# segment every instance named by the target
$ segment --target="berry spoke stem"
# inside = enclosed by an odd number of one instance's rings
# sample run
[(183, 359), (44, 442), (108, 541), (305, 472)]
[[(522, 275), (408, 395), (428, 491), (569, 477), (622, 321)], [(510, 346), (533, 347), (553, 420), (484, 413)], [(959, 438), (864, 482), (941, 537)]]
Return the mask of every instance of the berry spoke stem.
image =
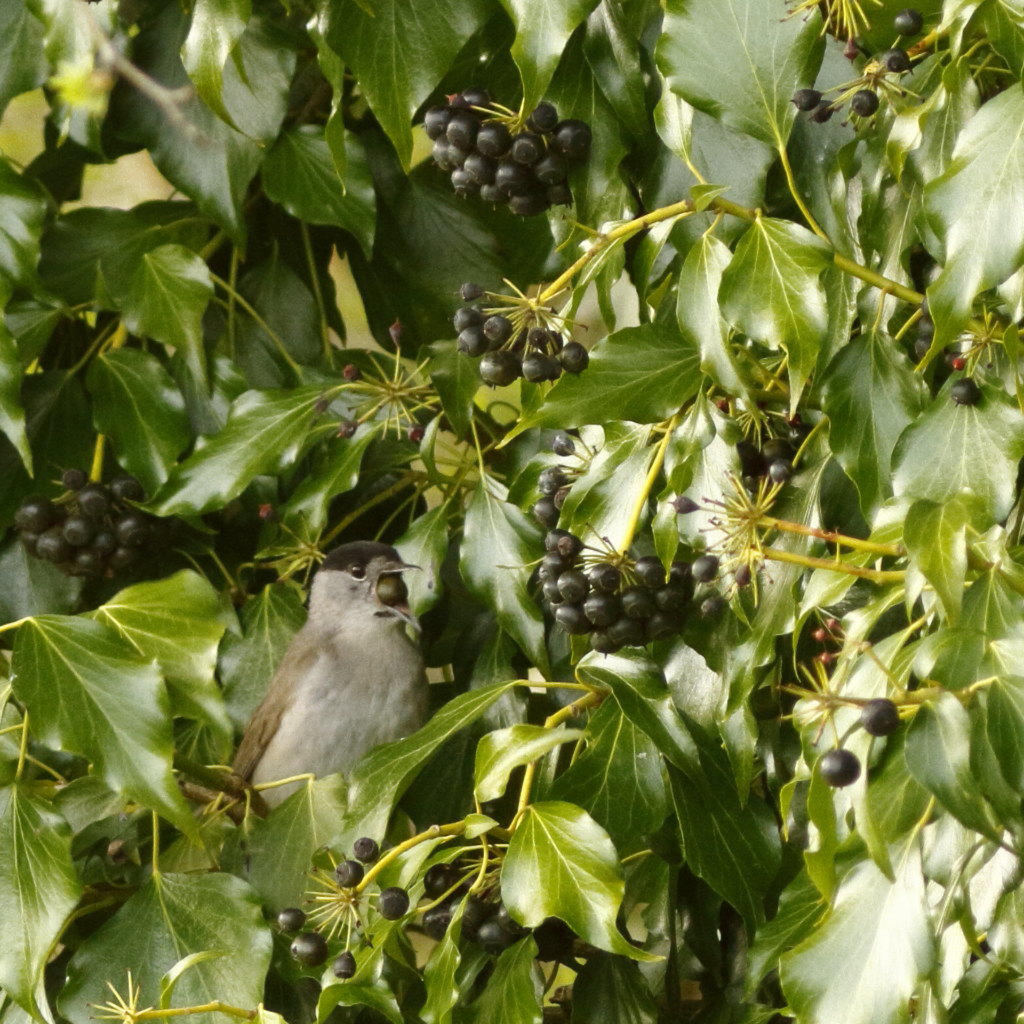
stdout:
[(855, 576), (866, 579), (879, 584), (904, 581), (906, 574), (905, 570), (875, 570), (829, 559), (803, 555), (774, 548), (766, 547), (763, 551), (763, 557), (769, 560), (799, 565), (809, 568), (819, 568)]

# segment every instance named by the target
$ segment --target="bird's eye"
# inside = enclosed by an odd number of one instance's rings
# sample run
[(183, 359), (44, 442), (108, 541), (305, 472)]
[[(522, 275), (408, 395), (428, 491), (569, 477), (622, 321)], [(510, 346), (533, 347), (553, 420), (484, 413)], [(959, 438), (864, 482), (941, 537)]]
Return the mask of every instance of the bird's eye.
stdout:
[(355, 579), (364, 579), (366, 572), (365, 567), (359, 564), (354, 564), (349, 569), (350, 575)]

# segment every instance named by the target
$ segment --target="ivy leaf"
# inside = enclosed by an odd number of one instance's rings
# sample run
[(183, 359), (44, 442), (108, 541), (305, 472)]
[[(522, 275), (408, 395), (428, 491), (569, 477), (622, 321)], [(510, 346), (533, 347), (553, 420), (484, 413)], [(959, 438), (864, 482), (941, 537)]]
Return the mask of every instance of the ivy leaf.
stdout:
[(939, 179), (929, 182), (925, 190), (925, 213), (943, 248), (935, 255), (943, 269), (928, 290), (929, 310), (936, 322), (933, 352), (952, 338), (967, 322), (976, 295), (1001, 283), (1018, 269), (1024, 257), (1024, 131), (1006, 131), (1006, 126), (1024, 124), (1024, 91), (1019, 81), (983, 104), (958, 137), (950, 165)]
[(306, 442), (319, 406), (324, 399), (324, 390), (318, 386), (290, 389), (246, 392), (232, 403), (227, 424), (218, 434), (200, 440), (194, 453), (175, 467), (165, 485), (152, 501), (151, 508), (155, 515), (199, 514), (224, 505), (240, 494), (256, 475), (277, 473), (296, 460)]
[(350, 777), (349, 805), (345, 821), (345, 834), (352, 838), (363, 835), (383, 835), (392, 809), (419, 769), (441, 745), (462, 729), (472, 724), (495, 702), (514, 687), (512, 683), (499, 683), (467, 692), (448, 702), (413, 736), (375, 748), (354, 767)]
[(181, 50), (183, 64), (199, 95), (210, 108), (229, 125), (237, 128), (224, 105), (222, 94), (224, 67), (234, 47), (244, 31), (251, 13), (251, 0), (198, 0), (193, 7), (189, 31)]
[(1024, 676), (1007, 676), (998, 678), (987, 688), (984, 697), (987, 733), (990, 744), (997, 757), (1001, 770), (1007, 781), (1018, 792), (1024, 794)]
[(196, 836), (196, 824), (174, 781), (170, 767), (173, 746), (169, 700), (156, 662), (139, 656), (116, 633), (97, 622), (75, 617), (41, 616), (26, 621), (18, 630), (12, 661), (14, 694), (29, 708), (33, 733), (45, 744), (84, 755), (108, 785), (160, 813), (189, 836)]
[(336, 775), (310, 782), (294, 793), (266, 818), (249, 817), (225, 856), (225, 867), (230, 867), (256, 890), (262, 901), (276, 911), (291, 906), (299, 906), (304, 892), (308, 886), (313, 854), (334, 838), (346, 807), (344, 779)]
[(800, 1020), (813, 1024), (841, 1021), (845, 1024), (876, 1024), (881, 1021), (902, 1022), (910, 1020), (910, 1005), (919, 981), (927, 976), (935, 961), (935, 949), (919, 856), (915, 845), (903, 855), (894, 880), (887, 879), (870, 858), (857, 862), (843, 878), (828, 917), (802, 944), (782, 957), (781, 976), (783, 992)]
[[(627, 848), (642, 836), (656, 830), (664, 820), (667, 807), (667, 794), (657, 747), (622, 711), (613, 699), (602, 704), (590, 719), (585, 733), (586, 745), (567, 770), (557, 777), (550, 793), (551, 797), (581, 806), (604, 828), (618, 845)], [(623, 800), (622, 793), (634, 794), (629, 800)]]
[[(68, 966), (68, 981), (59, 998), (60, 1013), (73, 1024), (90, 1024), (95, 1007), (112, 998), (107, 982), (124, 995), (128, 971), (140, 991), (143, 1005), (155, 1005), (160, 994), (164, 975), (186, 956), (207, 951), (219, 954), (196, 962), (177, 978), (173, 990), (172, 1007), (198, 1006), (217, 1001), (250, 1009), (262, 1002), (265, 977), (271, 960), (272, 942), (257, 896), (245, 882), (222, 873), (167, 874), (153, 876), (104, 924), (80, 944)], [(218, 1013), (194, 1014), (195, 1024), (218, 1024)]]
[(261, 170), (262, 181), (267, 195), (296, 218), (314, 224), (334, 225), (350, 232), (357, 240), (367, 258), (371, 256), (376, 220), (376, 206), (372, 180), (362, 148), (350, 142), (346, 147), (347, 158), (344, 180), (339, 175), (322, 128), (314, 125), (302, 125), (282, 133), (267, 154)]
[(542, 992), (535, 966), (537, 946), (532, 936), (527, 935), (500, 954), (495, 965), (494, 972), (480, 996), (470, 1007), (465, 1019), (473, 1024), (541, 1024), (543, 1019), (542, 1006)]
[(928, 408), (904, 431), (893, 454), (893, 484), (896, 496), (928, 500), (942, 504), (964, 491), (971, 495), (971, 525), (986, 530), (993, 522), (1005, 519), (1014, 503), (1017, 463), (1024, 454), (1024, 417), (1000, 389), (983, 386), (981, 402), (973, 406), (960, 406), (949, 399), (950, 380)]
[(562, 728), (554, 729), (530, 725), (515, 725), (507, 728), (491, 732), (482, 737), (477, 746), (474, 776), (476, 799), (482, 803), (497, 799), (504, 794), (511, 771), (515, 768), (539, 759), (562, 744), (576, 741), (584, 736), (583, 730)]
[[(822, 408), (830, 420), (830, 445), (840, 464), (857, 487), (862, 511), (867, 521), (871, 522), (876, 511), (891, 494), (891, 469), (892, 453), (901, 434), (924, 408), (927, 390), (891, 337), (872, 331), (854, 340), (841, 349), (826, 369), (822, 381)], [(871, 395), (870, 402), (865, 401), (865, 395)]]
[[(787, 17), (774, 0), (721, 0), (713, 5), (696, 0), (668, 0), (662, 34), (657, 47), (657, 62), (671, 89), (699, 109), (775, 148), (785, 146), (796, 112), (790, 101), (795, 89), (812, 83), (821, 60), (820, 21), (815, 17)], [(709, 55), (714, 55), (714, 74), (708, 74)]]
[[(343, 0), (327, 7), (327, 41), (359, 81), (368, 104), (392, 142), (404, 168), (409, 168), (412, 152), (411, 116), (437, 85), (465, 42), (482, 26), (492, 10), (487, 0), (435, 0), (428, 8), (414, 0), (375, 0), (371, 5), (362, 0)], [(342, 82), (332, 83), (340, 90)]]
[(959, 616), (967, 567), (967, 551), (966, 528), (969, 516), (966, 504), (962, 500), (952, 499), (943, 504), (925, 500), (915, 502), (908, 510), (904, 525), (904, 542), (911, 562), (933, 586), (942, 603), (948, 620), (953, 624)]
[(820, 341), (827, 327), (828, 317), (825, 294), (820, 277), (830, 259), (829, 246), (809, 231), (789, 221), (759, 216), (739, 241), (731, 263), (723, 272), (719, 298), (723, 314), (739, 331), (774, 348), (781, 348), (789, 355), (790, 405), (794, 412), (806, 381), (814, 370)]
[(162, 580), (136, 584), (123, 589), (114, 597), (90, 613), (90, 617), (116, 631), (142, 658), (157, 661), (167, 683), (173, 714), (208, 722), (225, 733), (231, 732), (222, 696), (214, 676), (218, 645), (228, 622), (220, 596), (204, 578), (190, 570), (183, 570)]
[(474, 397), (482, 384), (477, 369), (471, 360), (458, 353), (455, 341), (437, 341), (429, 346), (430, 355), (426, 370), (441, 400), (444, 411), (450, 422), (454, 433), (461, 438), (468, 433), (472, 417)]
[(501, 896), (516, 920), (528, 927), (535, 927), (551, 916), (561, 918), (583, 939), (602, 949), (638, 960), (649, 961), (657, 958), (627, 942), (616, 928), (616, 918), (625, 890), (618, 855), (607, 833), (582, 809), (562, 801), (543, 801), (527, 807), (512, 836), (501, 872)]
[(573, 985), (573, 1010), (578, 1019), (594, 1024), (658, 1024), (658, 1009), (647, 983), (637, 964), (621, 957), (599, 953), (588, 958), (576, 976)]
[(48, 1004), (44, 980), (44, 971), (54, 946), (84, 888), (75, 870), (71, 852), (71, 831), (65, 820), (46, 803), (34, 796), (28, 786), (18, 783), (0, 789), (0, 845), (6, 853), (0, 860), (0, 914), (5, 922), (5, 940), (0, 946), (0, 985), (31, 1017), (53, 1023), (54, 1018)]
[(227, 712), (236, 727), (243, 728), (262, 699), (279, 661), (292, 637), (305, 620), (302, 598), (294, 587), (272, 582), (247, 601), (240, 613), (242, 634), (226, 632), (220, 647), (218, 673), (223, 683)]
[(32, 284), (36, 277), (36, 266), (40, 252), (40, 237), (46, 213), (46, 202), (40, 189), (31, 179), (26, 179), (14, 171), (8, 161), (0, 159), (0, 285), (5, 284), (9, 287)]
[(46, 80), (47, 66), (42, 47), (42, 26), (29, 9), (28, 4), (11, 4), (0, 7), (0, 116), (13, 97), (33, 89)]
[(113, 440), (121, 466), (139, 479), (148, 493), (155, 493), (167, 478), (171, 468), (192, 437), (183, 396), (170, 375), (154, 355), (137, 349), (123, 348), (102, 353), (91, 361), (86, 384), (93, 399), (93, 416), (96, 429)]
[(587, 371), (578, 375), (564, 374), (548, 393), (539, 409), (523, 418), (514, 433), (538, 426), (568, 427), (619, 420), (641, 423), (659, 422), (669, 417), (696, 394), (701, 384), (700, 353), (695, 342), (667, 322), (625, 328), (607, 336), (594, 346)]
[(941, 804), (966, 826), (998, 841), (1000, 832), (986, 803), (979, 799), (978, 789), (971, 762), (970, 735), (971, 730), (969, 713), (953, 694), (945, 693), (937, 699), (923, 704), (915, 715), (907, 735), (905, 757), (911, 774), (938, 799)]
[(542, 671), (547, 671), (547, 652), (544, 642), (543, 615), (529, 588), (532, 567), (542, 547), (540, 531), (519, 508), (505, 501), (503, 486), (488, 477), (476, 487), (466, 512), (463, 539), (460, 550), (460, 571), (470, 591), (489, 608), (493, 609), (502, 628), (511, 635)]
[[(17, 451), (25, 470), (31, 475), (33, 471), (32, 454), (26, 431), (25, 414), (21, 399), (22, 371), (16, 344), (5, 324), (0, 318), (0, 428)], [(1, 286), (0, 293), (4, 290)]]
[(500, 0), (517, 28), (511, 52), (519, 70), (523, 85), (523, 110), (530, 112), (543, 97), (573, 31), (597, 5), (598, 0)]

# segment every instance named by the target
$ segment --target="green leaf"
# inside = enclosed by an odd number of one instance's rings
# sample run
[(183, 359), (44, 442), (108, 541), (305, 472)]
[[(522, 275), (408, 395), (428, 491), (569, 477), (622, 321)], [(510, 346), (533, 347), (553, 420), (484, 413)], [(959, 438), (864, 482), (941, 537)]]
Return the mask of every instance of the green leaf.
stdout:
[(416, 519), (405, 533), (394, 542), (406, 563), (418, 566), (420, 571), (406, 574), (405, 578), (409, 595), (408, 601), (410, 609), (418, 616), (429, 610), (439, 601), (441, 583), (440, 568), (449, 548), (448, 509), (443, 505), (439, 505)]
[(173, 714), (205, 721), (227, 733), (230, 729), (222, 696), (214, 675), (220, 639), (229, 623), (221, 598), (208, 581), (191, 570), (183, 570), (163, 580), (140, 583), (125, 588), (90, 614), (92, 618), (116, 631), (142, 658), (156, 661), (167, 683)]
[(842, 880), (830, 914), (808, 939), (782, 958), (781, 979), (784, 994), (802, 1024), (901, 1024), (911, 1019), (911, 1002), (919, 981), (926, 977), (935, 963), (935, 948), (919, 855), (914, 847), (902, 856), (895, 880), (889, 881), (871, 860), (859, 860)]
[(500, 0), (517, 28), (511, 52), (519, 70), (523, 85), (523, 110), (529, 113), (543, 97), (573, 31), (597, 5), (597, 0)]
[(0, 8), (0, 116), (13, 97), (33, 89), (44, 81), (46, 76), (46, 63), (42, 50), (42, 26), (30, 11), (27, 4), (8, 4)]
[(111, 439), (115, 447), (119, 464), (140, 480), (148, 493), (152, 494), (164, 483), (177, 458), (189, 442), (191, 434), (183, 397), (170, 375), (154, 355), (137, 349), (122, 348), (105, 352), (91, 361), (86, 383), (93, 400), (93, 417), (97, 430)]
[(952, 499), (941, 505), (927, 500), (915, 502), (908, 510), (904, 525), (904, 542), (911, 562), (933, 586), (942, 603), (947, 618), (952, 624), (959, 616), (967, 567), (967, 551), (966, 528), (969, 517), (967, 506), (960, 500)]
[(262, 699), (279, 661), (292, 637), (306, 620), (302, 598), (297, 589), (282, 583), (270, 583), (246, 602), (240, 613), (242, 634), (227, 632), (221, 642), (218, 670), (223, 685), (228, 714), (236, 727), (243, 728)]
[(497, 799), (504, 794), (511, 771), (515, 768), (540, 759), (552, 750), (564, 743), (577, 741), (585, 735), (581, 729), (569, 729), (562, 727), (554, 729), (531, 725), (516, 725), (489, 733), (482, 737), (477, 747), (474, 776), (476, 799), (482, 803)]
[(827, 327), (828, 317), (825, 294), (820, 278), (831, 257), (828, 246), (805, 228), (788, 221), (759, 217), (740, 240), (731, 263), (723, 272), (719, 297), (722, 313), (739, 331), (776, 349), (781, 348), (789, 355), (790, 407), (795, 409), (805, 383), (815, 368), (820, 343)]
[(313, 854), (336, 836), (346, 805), (344, 780), (337, 775), (310, 782), (291, 795), (266, 818), (249, 817), (225, 858), (224, 866), (246, 880), (273, 911), (301, 904), (304, 891), (308, 888)]
[(4, 323), (0, 319), (0, 428), (17, 451), (23, 466), (30, 475), (33, 471), (32, 454), (26, 431), (25, 414), (21, 399), (22, 370), (15, 342)]
[[(667, 796), (657, 746), (623, 712), (615, 700), (608, 700), (594, 713), (585, 729), (586, 746), (565, 772), (558, 776), (550, 793), (551, 797), (581, 806), (603, 827), (620, 847), (626, 848), (663, 824), (667, 808)], [(623, 799), (624, 792), (632, 794), (631, 799)]]
[(451, 1024), (453, 1009), (459, 1001), (462, 994), (458, 974), (463, 959), (460, 951), (461, 919), (466, 903), (464, 899), (457, 906), (444, 936), (432, 951), (423, 971), (423, 979), (426, 992), (426, 1000), (419, 1014), (427, 1024)]
[(371, 255), (376, 221), (375, 199), (372, 180), (362, 147), (350, 142), (346, 147), (347, 158), (344, 180), (339, 176), (322, 128), (314, 125), (303, 125), (282, 133), (267, 154), (261, 172), (266, 194), (295, 217), (308, 223), (334, 225), (350, 232), (357, 240), (368, 259)]
[(198, 255), (182, 246), (173, 244), (158, 247), (143, 254), (122, 301), (126, 326), (134, 334), (151, 337), (182, 353), (188, 366), (199, 380), (205, 380), (205, 359), (202, 342), (202, 317), (214, 289), (207, 265)]
[(83, 618), (43, 616), (28, 620), (18, 629), (12, 661), (14, 693), (30, 711), (32, 731), (42, 743), (86, 756), (108, 786), (157, 811), (188, 835), (196, 835), (196, 824), (177, 787), (170, 768), (172, 743), (169, 701), (159, 670), (154, 661), (139, 656), (117, 634), (99, 623)]
[(701, 370), (730, 395), (746, 394), (746, 386), (741, 377), (730, 344), (730, 331), (719, 310), (718, 297), (723, 273), (733, 257), (727, 246), (710, 234), (705, 234), (687, 253), (679, 275), (676, 314), (681, 334), (700, 351)]
[(620, 957), (599, 953), (589, 957), (576, 976), (573, 986), (573, 1012), (577, 1018), (590, 1024), (655, 1024), (658, 1020), (658, 1009), (649, 987), (637, 964)]
[(987, 733), (990, 744), (996, 755), (1003, 775), (1008, 783), (1020, 793), (1024, 794), (1024, 678), (1016, 675), (995, 679), (985, 692), (984, 697)]
[(36, 278), (36, 267), (40, 252), (40, 236), (46, 212), (46, 202), (38, 186), (32, 181), (17, 174), (6, 160), (0, 159), (0, 286), (32, 285)]
[(513, 688), (514, 684), (507, 682), (479, 688), (459, 696), (448, 702), (413, 736), (375, 748), (355, 766), (350, 777), (349, 806), (345, 821), (345, 834), (353, 838), (363, 835), (383, 835), (392, 809), (419, 769), (443, 743), (478, 719), (494, 703)]
[(533, 936), (527, 935), (499, 955), (492, 975), (481, 995), (470, 1007), (465, 1019), (473, 1024), (541, 1024), (543, 1019), (542, 1006), (542, 988), (534, 963), (538, 950)]
[(594, 346), (587, 370), (579, 375), (564, 374), (548, 393), (541, 407), (521, 420), (516, 432), (537, 426), (567, 427), (618, 420), (646, 423), (659, 422), (669, 417), (696, 394), (701, 384), (700, 355), (695, 342), (682, 334), (674, 325), (658, 323), (626, 328), (609, 335)]
[(441, 399), (442, 406), (456, 436), (465, 437), (469, 430), (472, 417), (474, 397), (481, 386), (477, 368), (473, 361), (458, 353), (455, 342), (439, 341), (429, 345), (430, 355), (426, 370)]
[[(784, 145), (797, 112), (790, 101), (795, 89), (812, 83), (821, 60), (820, 23), (817, 17), (787, 17), (774, 0), (721, 0), (713, 5), (697, 0), (668, 0), (662, 34), (657, 47), (657, 62), (672, 91), (684, 97), (689, 103), (729, 125), (776, 148)], [(709, 55), (714, 55), (714, 74), (708, 74)]]
[(5, 854), (0, 860), (0, 914), (5, 922), (5, 940), (0, 945), (0, 985), (32, 1017), (53, 1023), (54, 1017), (49, 1007), (44, 982), (44, 970), (71, 911), (75, 908), (83, 887), (72, 862), (70, 829), (64, 819), (53, 811), (48, 804), (34, 797), (27, 786), (16, 784), (0, 789), (0, 844)]
[(657, 958), (627, 942), (616, 928), (616, 916), (623, 898), (624, 886), (617, 852), (606, 832), (583, 810), (571, 804), (558, 801), (546, 801), (528, 805), (513, 834), (500, 872), (502, 898), (516, 920), (528, 927), (535, 927), (548, 917), (560, 917), (583, 939), (602, 949), (638, 960), (649, 961)]
[[(902, 432), (924, 408), (927, 390), (891, 337), (874, 331), (858, 337), (841, 349), (825, 371), (822, 381), (822, 409), (828, 417), (830, 446), (840, 464), (857, 487), (864, 516), (869, 523), (880, 506), (892, 494), (891, 479), (892, 453)], [(870, 402), (865, 401), (865, 395), (871, 395)]]
[[(96, 1007), (112, 998), (107, 982), (124, 995), (129, 971), (140, 992), (143, 1007), (157, 1004), (164, 975), (185, 956), (210, 951), (219, 954), (196, 964), (180, 976), (173, 989), (173, 1005), (180, 1008), (218, 1001), (250, 1009), (262, 1002), (265, 976), (271, 960), (272, 942), (255, 892), (241, 880), (219, 873), (199, 874), (161, 874), (149, 879), (114, 915), (79, 946), (68, 966), (68, 980), (58, 1002), (62, 1015), (74, 1024), (90, 1024)], [(195, 1024), (220, 1024), (224, 1018), (216, 1013), (194, 1014)]]
[(925, 192), (925, 214), (942, 247), (935, 255), (943, 269), (928, 289), (929, 311), (937, 323), (933, 351), (953, 338), (968, 321), (975, 297), (982, 291), (1001, 283), (1017, 270), (1024, 259), (1024, 118), (1024, 90), (1019, 82), (985, 102), (959, 135), (949, 167), (941, 177), (928, 183)]
[(218, 434), (202, 439), (191, 456), (175, 467), (166, 483), (151, 504), (152, 511), (160, 516), (200, 513), (225, 505), (244, 490), (256, 475), (278, 473), (297, 459), (306, 442), (325, 392), (320, 387), (303, 387), (289, 390), (247, 391), (232, 403), (227, 424)]
[(904, 431), (893, 454), (893, 485), (896, 496), (930, 500), (942, 504), (965, 491), (971, 496), (971, 525), (986, 530), (993, 522), (1005, 519), (1013, 505), (1018, 461), (1024, 454), (1024, 416), (1007, 398), (1003, 390), (983, 386), (980, 404), (973, 406), (960, 406), (950, 400), (948, 381), (929, 408)]
[(955, 696), (946, 692), (938, 698), (922, 705), (915, 715), (907, 735), (905, 756), (908, 768), (917, 781), (932, 793), (946, 809), (965, 825), (997, 841), (1001, 830), (994, 821), (986, 803), (980, 799), (971, 763), (969, 713)]
[(359, 81), (366, 100), (392, 142), (403, 166), (408, 169), (412, 154), (411, 116), (437, 85), (464, 43), (482, 26), (492, 10), (487, 0), (434, 0), (427, 9), (414, 0), (375, 0), (371, 5), (362, 0), (345, 0), (327, 7), (327, 39), (333, 51), (340, 56)]
[(210, 108), (227, 123), (237, 128), (224, 105), (222, 93), (224, 67), (234, 47), (244, 31), (251, 14), (251, 0), (197, 0), (192, 9), (192, 16), (188, 34), (181, 48), (182, 61), (199, 95)]
[(694, 725), (690, 728), (699, 747), (700, 771), (688, 773), (670, 767), (669, 776), (684, 856), (691, 869), (740, 912), (751, 935), (764, 916), (763, 900), (776, 875), (781, 861), (781, 845), (774, 817), (765, 803), (756, 797), (741, 803), (727, 753)]
[(529, 588), (533, 565), (542, 549), (540, 531), (520, 510), (506, 501), (502, 485), (487, 477), (475, 489), (466, 513), (463, 539), (460, 550), (460, 571), (470, 591), (489, 608), (493, 609), (502, 628), (513, 637), (523, 650), (542, 671), (547, 671), (547, 653), (544, 641), (543, 619), (540, 609)]

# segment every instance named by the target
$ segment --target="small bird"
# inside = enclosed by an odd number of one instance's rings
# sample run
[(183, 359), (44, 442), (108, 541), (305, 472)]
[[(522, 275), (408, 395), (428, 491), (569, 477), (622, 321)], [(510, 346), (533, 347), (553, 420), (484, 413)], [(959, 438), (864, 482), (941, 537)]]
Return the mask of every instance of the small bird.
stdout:
[[(348, 769), (373, 746), (409, 735), (423, 724), (427, 711), (427, 684), (421, 651), (406, 633), (406, 626), (419, 627), (406, 602), (407, 592), (400, 573), (410, 568), (391, 545), (364, 541), (341, 545), (328, 554), (312, 582), (307, 622), (292, 639), (270, 683), (266, 695), (249, 722), (232, 766), (237, 775), (255, 785), (306, 773), (320, 777)], [(299, 782), (260, 791), (265, 803), (273, 808), (304, 784)]]

